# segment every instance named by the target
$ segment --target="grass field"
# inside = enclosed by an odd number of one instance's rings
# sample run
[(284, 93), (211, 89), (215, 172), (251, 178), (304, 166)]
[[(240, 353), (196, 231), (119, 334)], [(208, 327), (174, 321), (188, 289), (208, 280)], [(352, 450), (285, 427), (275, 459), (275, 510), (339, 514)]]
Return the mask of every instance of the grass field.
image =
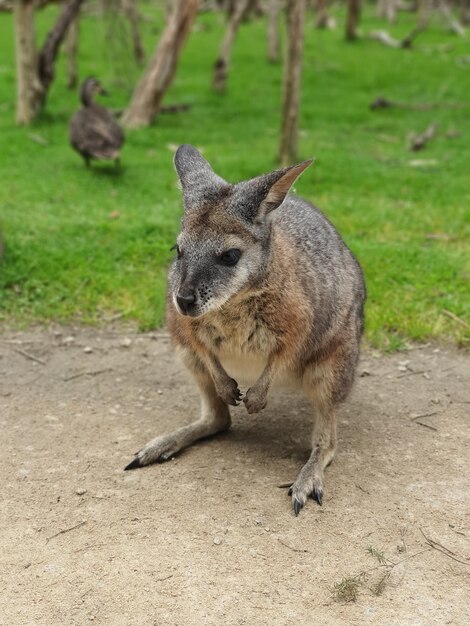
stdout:
[[(0, 214), (6, 250), (0, 269), (0, 318), (4, 324), (20, 325), (51, 320), (96, 323), (118, 315), (136, 321), (142, 329), (162, 324), (166, 269), (182, 211), (172, 163), (173, 148), (184, 141), (202, 148), (218, 173), (233, 182), (276, 168), (282, 68), (266, 62), (265, 24), (261, 21), (243, 24), (235, 46), (227, 95), (214, 94), (210, 86), (211, 70), (224, 29), (221, 15), (201, 14), (183, 55), (176, 80), (166, 97), (166, 103), (185, 102), (191, 105), (190, 112), (160, 116), (152, 127), (128, 133), (120, 173), (100, 163), (88, 171), (67, 143), (67, 122), (77, 106), (77, 95), (67, 89), (63, 59), (43, 116), (30, 128), (17, 128), (14, 123), (14, 60), (12, 15), (0, 13)], [(469, 346), (470, 298), (470, 100), (470, 70), (467, 40), (448, 34), (438, 22), (418, 38), (415, 51), (395, 50), (365, 39), (349, 45), (343, 41), (342, 27), (332, 32), (314, 30), (308, 23), (303, 81), (300, 158), (316, 156), (316, 164), (298, 182), (296, 191), (316, 203), (336, 225), (364, 267), (368, 287), (367, 336), (371, 343), (384, 349), (399, 348), (407, 339), (424, 340), (434, 338)], [(107, 34), (110, 23), (92, 14), (84, 16), (81, 24), (80, 75), (96, 74), (112, 93), (106, 103), (115, 108), (125, 107), (139, 70), (132, 65), (130, 46), (113, 44)], [(439, 135), (420, 153), (409, 152), (406, 139), (411, 131), (423, 131), (433, 120), (439, 124)], [(378, 95), (403, 102), (436, 104), (435, 108), (423, 111), (401, 109), (370, 111), (369, 105)], [(144, 3), (144, 32), (148, 53), (153, 49), (163, 20)], [(56, 7), (38, 13), (38, 30), (41, 40), (56, 15)], [(410, 31), (417, 17), (404, 12), (391, 32), (398, 36)], [(369, 12), (361, 23), (364, 32), (386, 26)]]

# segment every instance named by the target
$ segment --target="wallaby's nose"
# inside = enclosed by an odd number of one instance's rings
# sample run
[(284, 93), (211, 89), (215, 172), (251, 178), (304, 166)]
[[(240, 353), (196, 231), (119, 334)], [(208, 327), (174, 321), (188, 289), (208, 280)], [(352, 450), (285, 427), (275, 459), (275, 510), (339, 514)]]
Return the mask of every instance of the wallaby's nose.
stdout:
[(188, 314), (189, 310), (196, 300), (196, 294), (192, 291), (188, 291), (184, 293), (179, 293), (176, 298), (178, 304), (183, 314)]

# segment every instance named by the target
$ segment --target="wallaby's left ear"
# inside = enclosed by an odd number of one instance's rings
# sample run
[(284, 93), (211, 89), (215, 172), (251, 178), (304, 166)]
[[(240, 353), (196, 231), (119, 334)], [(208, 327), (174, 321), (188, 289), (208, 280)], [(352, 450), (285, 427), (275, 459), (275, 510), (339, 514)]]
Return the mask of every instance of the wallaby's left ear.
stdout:
[(313, 161), (312, 158), (297, 165), (274, 171), (235, 185), (232, 196), (233, 211), (239, 216), (251, 223), (263, 222), (268, 213), (279, 207), (284, 200), (294, 182)]
[(267, 175), (275, 177), (275, 181), (271, 186), (265, 198), (260, 204), (256, 219), (263, 219), (267, 214), (281, 205), (290, 189), (298, 177), (313, 163), (313, 159), (309, 159), (301, 163)]

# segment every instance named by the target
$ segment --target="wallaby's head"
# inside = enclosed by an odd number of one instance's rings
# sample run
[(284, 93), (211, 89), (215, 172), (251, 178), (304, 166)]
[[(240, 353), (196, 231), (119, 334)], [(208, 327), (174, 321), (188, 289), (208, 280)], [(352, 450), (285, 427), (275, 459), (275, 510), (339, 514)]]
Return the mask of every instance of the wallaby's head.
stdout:
[(184, 213), (176, 246), (176, 257), (170, 272), (170, 290), (175, 305), (179, 313), (197, 317), (222, 306), (233, 296), (247, 288), (263, 275), (270, 255), (270, 225), (269, 214), (280, 206), (297, 177), (311, 164), (311, 160), (233, 185), (220, 178), (197, 150), (189, 145), (181, 145), (175, 155), (175, 167), (183, 189)]

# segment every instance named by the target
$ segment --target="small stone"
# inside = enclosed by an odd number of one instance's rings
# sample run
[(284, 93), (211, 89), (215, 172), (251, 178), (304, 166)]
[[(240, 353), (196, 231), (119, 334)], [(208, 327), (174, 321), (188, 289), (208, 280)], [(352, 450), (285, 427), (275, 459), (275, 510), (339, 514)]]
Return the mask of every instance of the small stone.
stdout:
[(159, 389), (157, 392), (158, 395), (162, 395), (163, 393), (163, 391)]
[(64, 344), (70, 345), (71, 344), (75, 342), (75, 337), (71, 336), (68, 336), (63, 339)]
[(89, 346), (85, 346), (87, 347), (84, 347), (83, 352), (86, 353), (91, 353), (93, 352), (93, 348)]
[(216, 545), (220, 545), (222, 543), (222, 539), (221, 538), (216, 536), (215, 538), (214, 536), (213, 543)]
[(120, 341), (120, 346), (126, 348), (130, 347), (132, 343), (132, 341), (130, 338), (126, 337)]
[(28, 569), (31, 565), (31, 563), (32, 562), (28, 561), (24, 563), (23, 566), (24, 569)]
[(80, 496), (81, 496), (87, 493), (87, 490), (83, 488), (80, 488), (76, 490), (76, 494)]

